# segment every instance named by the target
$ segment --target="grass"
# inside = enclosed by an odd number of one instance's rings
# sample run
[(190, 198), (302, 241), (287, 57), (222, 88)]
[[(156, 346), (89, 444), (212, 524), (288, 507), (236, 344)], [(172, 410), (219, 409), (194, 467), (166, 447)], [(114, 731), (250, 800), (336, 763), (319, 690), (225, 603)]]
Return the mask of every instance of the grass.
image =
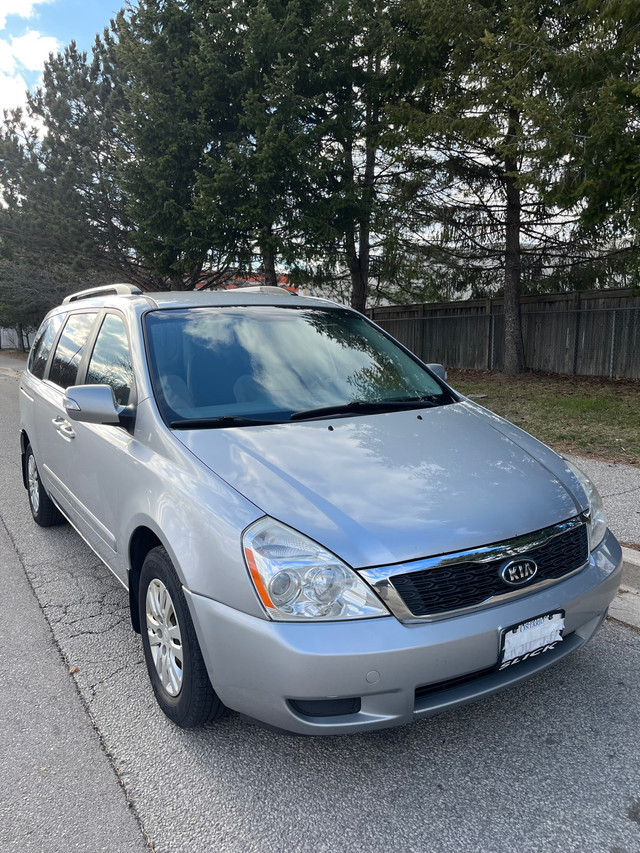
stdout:
[(596, 377), (578, 377), (539, 373), (529, 373), (514, 377), (495, 372), (449, 369), (448, 382), (466, 396), (474, 396), (477, 402), (521, 427), (558, 451), (573, 454), (629, 464), (640, 465), (640, 380), (612, 380)]

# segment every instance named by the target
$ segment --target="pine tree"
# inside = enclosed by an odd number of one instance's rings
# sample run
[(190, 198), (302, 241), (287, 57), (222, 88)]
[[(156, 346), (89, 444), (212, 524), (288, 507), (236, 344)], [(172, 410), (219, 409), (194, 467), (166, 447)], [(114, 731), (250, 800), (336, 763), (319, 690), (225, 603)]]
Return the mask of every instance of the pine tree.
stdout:
[(28, 95), (26, 109), (6, 115), (0, 136), (0, 180), (4, 204), (0, 211), (0, 261), (3, 273), (3, 303), (6, 309), (20, 315), (24, 326), (30, 325), (71, 290), (126, 277), (144, 285), (149, 280), (127, 245), (128, 225), (116, 176), (117, 134), (117, 115), (124, 105), (123, 84), (113, 60), (113, 41), (108, 31), (96, 38), (91, 60), (72, 43), (45, 64), (42, 87)]
[(194, 185), (207, 145), (212, 144), (212, 131), (202, 113), (202, 80), (198, 71), (196, 34), (199, 22), (185, 3), (173, 0), (157, 3), (150, 0), (143, 1), (118, 15), (116, 26), (118, 40), (116, 50), (117, 59), (127, 77), (127, 112), (120, 115), (119, 127), (123, 143), (120, 154), (119, 180), (126, 195), (126, 212), (133, 225), (129, 240), (138, 257), (161, 279), (176, 289), (193, 288), (204, 270), (227, 265), (226, 252), (216, 242), (216, 223), (194, 218)]
[(375, 260), (377, 276), (387, 263), (389, 245), (393, 243), (393, 233), (402, 215), (402, 199), (393, 193), (394, 182), (400, 169), (398, 154), (389, 130), (386, 109), (406, 93), (413, 74), (399, 65), (393, 53), (396, 38), (394, 8), (377, 0), (327, 0), (321, 13), (314, 20), (310, 35), (311, 45), (308, 81), (310, 97), (309, 124), (315, 158), (309, 172), (313, 188), (304, 209), (307, 238), (333, 269), (347, 268), (350, 280), (352, 306), (364, 311), (369, 293), (372, 256)]
[(640, 208), (638, 188), (640, 184), (640, 7), (634, 0), (613, 0), (603, 3), (585, 0), (582, 36), (575, 50), (565, 56), (562, 67), (557, 69), (557, 83), (572, 123), (569, 131), (559, 138), (562, 157), (559, 170), (561, 178), (553, 188), (552, 198), (559, 204), (581, 204), (581, 222), (592, 234), (602, 232), (612, 242), (618, 238), (632, 256), (638, 244), (637, 235), (640, 224)]
[(441, 21), (442, 39), (450, 44), (448, 62), (435, 84), (416, 88), (414, 95), (392, 114), (395, 121), (406, 130), (416, 147), (406, 159), (409, 176), (405, 189), (415, 200), (414, 222), (419, 229), (419, 210), (423, 211), (423, 242), (435, 244), (442, 260), (447, 252), (461, 265), (473, 265), (480, 276), (501, 274), (505, 303), (505, 372), (516, 373), (525, 369), (519, 305), (522, 285), (523, 245), (533, 246), (539, 262), (556, 263), (577, 216), (575, 203), (562, 209), (547, 205), (549, 181), (558, 180), (554, 170), (561, 152), (560, 140), (569, 125), (557, 79), (558, 65), (579, 43), (586, 19), (574, 2), (538, 2), (534, 0), (447, 3), (445, 9), (439, 0), (418, 0), (429, 32), (434, 19)]
[(210, 219), (223, 209), (227, 228), (234, 234), (239, 264), (250, 264), (257, 253), (261, 259), (266, 284), (276, 284), (276, 260), (285, 260), (291, 269), (304, 253), (299, 220), (300, 200), (304, 198), (309, 158), (309, 140), (302, 80), (306, 68), (308, 44), (307, 34), (313, 3), (304, 8), (297, 0), (260, 0), (226, 8), (226, 12), (210, 11), (199, 31), (199, 69), (206, 94), (204, 110), (212, 127), (225, 115), (215, 144), (207, 149), (196, 183), (195, 215)]

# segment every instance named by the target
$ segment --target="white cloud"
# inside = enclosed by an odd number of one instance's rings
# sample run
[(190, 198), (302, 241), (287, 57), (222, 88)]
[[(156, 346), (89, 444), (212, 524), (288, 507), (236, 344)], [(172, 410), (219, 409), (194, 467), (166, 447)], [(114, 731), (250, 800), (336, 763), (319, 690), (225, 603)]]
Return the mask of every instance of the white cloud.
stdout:
[(54, 2), (54, 0), (0, 0), (0, 30), (4, 29), (6, 25), (6, 20), (8, 16), (13, 15), (23, 18), (31, 18), (34, 14), (34, 7), (43, 3)]
[(15, 71), (16, 63), (11, 44), (7, 41), (0, 39), (0, 72), (7, 74), (11, 74)]
[[(0, 0), (0, 77), (0, 118), (3, 110), (25, 105), (27, 90), (41, 82), (41, 75), (44, 64), (51, 52), (55, 52), (59, 47), (58, 41), (53, 37), (44, 35), (33, 28), (26, 28), (24, 23), (20, 24), (17, 19), (25, 20), (37, 17), (38, 7), (56, 0)], [(13, 16), (14, 19), (7, 30), (7, 19)]]
[(58, 48), (58, 42), (54, 37), (41, 35), (38, 31), (30, 30), (25, 35), (16, 38), (11, 37), (11, 47), (13, 55), (20, 64), (29, 71), (41, 71), (45, 61), (51, 52), (55, 52)]
[[(39, 76), (50, 53), (55, 51), (59, 48), (59, 44), (55, 38), (43, 35), (34, 30), (28, 30), (23, 36), (0, 39), (0, 110), (22, 105), (25, 101), (25, 93), (30, 84), (34, 85), (36, 73)], [(25, 80), (25, 75), (29, 80), (29, 85)]]
[(24, 106), (26, 99), (27, 84), (23, 77), (18, 73), (12, 75), (0, 72), (0, 116), (3, 110), (8, 110), (15, 107)]

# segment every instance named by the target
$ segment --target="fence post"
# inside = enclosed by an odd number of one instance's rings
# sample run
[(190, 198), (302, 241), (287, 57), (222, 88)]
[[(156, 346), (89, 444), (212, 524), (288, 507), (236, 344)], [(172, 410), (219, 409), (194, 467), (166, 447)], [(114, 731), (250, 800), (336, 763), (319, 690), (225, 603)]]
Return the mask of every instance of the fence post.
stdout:
[[(573, 302), (575, 322), (574, 325), (574, 345), (572, 369), (572, 374), (576, 376), (578, 363), (579, 343), (581, 312), (580, 300), (581, 296), (579, 291), (573, 294), (572, 302)], [(570, 317), (571, 313), (567, 316)]]
[(612, 308), (612, 325), (611, 342), (610, 355), (609, 378), (612, 379), (614, 375), (615, 352), (616, 346), (616, 326), (617, 310)]
[(488, 370), (493, 370), (494, 368), (495, 325), (495, 319), (493, 311), (493, 302), (492, 298), (488, 298), (485, 303), (485, 313), (488, 319), (487, 326), (487, 336), (486, 345), (487, 357), (486, 362)]

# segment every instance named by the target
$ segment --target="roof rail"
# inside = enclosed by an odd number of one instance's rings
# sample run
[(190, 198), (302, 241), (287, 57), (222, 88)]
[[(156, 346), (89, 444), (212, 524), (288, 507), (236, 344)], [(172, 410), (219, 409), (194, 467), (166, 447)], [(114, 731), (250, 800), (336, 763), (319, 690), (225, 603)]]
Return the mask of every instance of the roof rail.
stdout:
[(113, 284), (86, 289), (72, 294), (64, 298), (62, 304), (67, 304), (84, 299), (98, 296), (119, 295), (138, 295), (142, 293), (141, 289), (134, 285), (126, 283)]
[(236, 290), (241, 293), (269, 293), (274, 294), (276, 293), (281, 294), (285, 293), (291, 295), (296, 295), (286, 288), (278, 286), (262, 285), (252, 285), (250, 286), (239, 287), (235, 286), (227, 288), (225, 290)]

